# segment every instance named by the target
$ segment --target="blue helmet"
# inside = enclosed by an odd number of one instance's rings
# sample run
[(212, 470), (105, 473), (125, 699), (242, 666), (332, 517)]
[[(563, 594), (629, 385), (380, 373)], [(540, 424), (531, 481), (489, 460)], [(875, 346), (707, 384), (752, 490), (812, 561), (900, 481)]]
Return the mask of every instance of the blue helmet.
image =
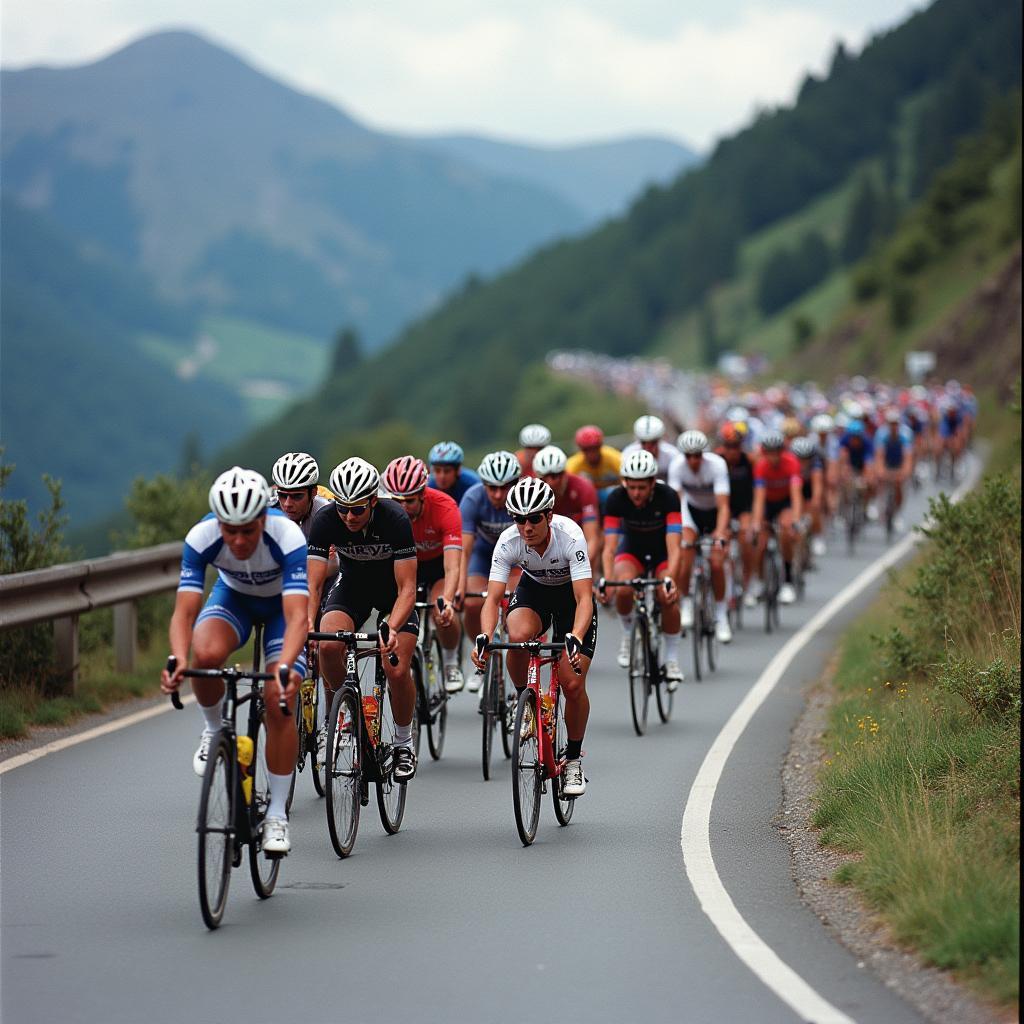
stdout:
[(864, 424), (862, 420), (858, 419), (851, 419), (846, 428), (848, 436), (863, 436), (865, 432)]
[(431, 465), (461, 465), (464, 460), (464, 453), (462, 447), (454, 441), (442, 441), (437, 443), (430, 449), (427, 462)]

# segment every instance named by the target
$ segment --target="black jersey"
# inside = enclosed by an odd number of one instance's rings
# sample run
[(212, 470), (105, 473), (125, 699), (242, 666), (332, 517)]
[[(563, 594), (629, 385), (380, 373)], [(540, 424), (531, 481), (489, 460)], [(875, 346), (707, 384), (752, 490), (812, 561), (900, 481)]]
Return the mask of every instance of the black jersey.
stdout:
[(362, 565), (368, 567), (385, 563), (391, 567), (394, 562), (417, 558), (411, 522), (403, 509), (391, 499), (379, 499), (365, 528), (357, 531), (350, 530), (339, 515), (333, 502), (315, 514), (308, 541), (308, 556), (314, 559), (327, 560), (332, 544), (336, 549), (344, 567)]
[(752, 511), (753, 505), (753, 464), (746, 452), (740, 452), (739, 460), (735, 463), (727, 462), (730, 484), (730, 513), (733, 518)]
[(680, 496), (666, 484), (656, 481), (650, 500), (639, 508), (630, 499), (624, 486), (616, 487), (609, 495), (605, 506), (604, 529), (606, 533), (623, 535), (624, 539), (623, 550), (635, 553), (644, 552), (661, 557), (665, 549), (665, 537), (667, 533), (681, 533), (682, 527)]

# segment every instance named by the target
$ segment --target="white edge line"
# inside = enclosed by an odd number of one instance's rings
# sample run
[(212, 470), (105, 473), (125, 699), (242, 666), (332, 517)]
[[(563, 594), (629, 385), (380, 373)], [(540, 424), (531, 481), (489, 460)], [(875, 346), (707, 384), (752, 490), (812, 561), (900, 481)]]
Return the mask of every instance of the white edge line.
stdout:
[[(76, 745), (122, 729), (165, 713), (174, 709), (168, 700), (159, 704), (90, 729), (46, 744), (22, 754), (0, 761), (0, 776), (49, 755)], [(188, 705), (195, 701), (194, 696), (182, 697), (182, 705)]]
[[(804, 1020), (821, 1024), (854, 1024), (854, 1020), (825, 1000), (760, 938), (738, 911), (715, 868), (710, 839), (710, 817), (714, 797), (728, 757), (753, 716), (767, 699), (797, 654), (828, 621), (908, 552), (922, 538), (912, 532), (849, 583), (822, 608), (777, 652), (759, 678), (723, 727), (708, 752), (690, 789), (681, 825), (680, 844), (689, 880), (703, 910), (731, 949), (761, 981)], [(957, 502), (973, 484), (976, 470), (965, 480), (950, 499)]]

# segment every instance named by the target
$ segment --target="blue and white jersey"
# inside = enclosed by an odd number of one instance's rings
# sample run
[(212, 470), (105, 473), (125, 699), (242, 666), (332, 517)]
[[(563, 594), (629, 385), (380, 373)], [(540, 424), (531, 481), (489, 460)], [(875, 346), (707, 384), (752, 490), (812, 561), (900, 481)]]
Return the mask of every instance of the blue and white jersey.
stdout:
[(873, 441), (875, 450), (882, 453), (886, 467), (892, 469), (899, 468), (902, 464), (905, 452), (914, 448), (914, 436), (912, 430), (906, 425), (902, 423), (893, 425), (885, 423), (876, 431)]
[(236, 559), (222, 538), (218, 521), (212, 512), (193, 527), (186, 535), (178, 590), (203, 593), (206, 567), (212, 565), (225, 585), (237, 593), (260, 597), (272, 597), (284, 594), (308, 595), (307, 572), (307, 546), (302, 530), (279, 510), (271, 508), (267, 511), (265, 528), (260, 542), (252, 556), (246, 560)]
[[(461, 468), (455, 480), (455, 484), (450, 491), (443, 491), (459, 504), (465, 495), (472, 487), (480, 482), (479, 476), (471, 470), (465, 468)], [(435, 480), (433, 472), (428, 478), (428, 486), (440, 490)]]
[(511, 516), (503, 505), (499, 509), (493, 506), (482, 483), (473, 486), (466, 493), (459, 505), (463, 528), (463, 533), (475, 533), (477, 547), (485, 546), (488, 551), (492, 549), (501, 535), (512, 523)]

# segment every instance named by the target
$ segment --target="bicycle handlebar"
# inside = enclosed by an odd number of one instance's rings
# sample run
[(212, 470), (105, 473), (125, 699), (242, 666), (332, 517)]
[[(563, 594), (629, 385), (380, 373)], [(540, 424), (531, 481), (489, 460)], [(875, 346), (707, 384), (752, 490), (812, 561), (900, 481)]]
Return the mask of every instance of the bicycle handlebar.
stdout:
[[(273, 673), (261, 672), (242, 669), (236, 666), (230, 666), (217, 669), (186, 669), (183, 674), (187, 678), (249, 679), (255, 681), (264, 681), (276, 678)], [(175, 709), (182, 711), (183, 707), (178, 690), (174, 690), (168, 697)], [(169, 655), (166, 664), (166, 669), (169, 674), (173, 675), (177, 667), (177, 658), (173, 655)], [(283, 680), (287, 680), (287, 674), (290, 670), (289, 666), (283, 665), (279, 667), (283, 672)], [(285, 714), (287, 709), (285, 704)]]
[[(385, 621), (381, 621), (377, 633), (340, 630), (333, 632), (325, 632), (315, 631), (307, 633), (307, 640), (322, 641), (333, 641), (351, 645), (358, 642), (387, 643), (390, 636), (390, 625)], [(398, 657), (393, 652), (388, 655), (389, 665), (398, 666), (399, 661)], [(361, 652), (365, 655), (373, 654), (372, 650)]]
[(497, 650), (527, 650), (533, 653), (550, 652), (548, 653), (563, 652), (566, 648), (564, 643), (547, 643), (537, 640), (513, 643), (493, 642), (487, 641), (482, 633), (475, 641), (477, 652), (481, 655), (485, 652)]

